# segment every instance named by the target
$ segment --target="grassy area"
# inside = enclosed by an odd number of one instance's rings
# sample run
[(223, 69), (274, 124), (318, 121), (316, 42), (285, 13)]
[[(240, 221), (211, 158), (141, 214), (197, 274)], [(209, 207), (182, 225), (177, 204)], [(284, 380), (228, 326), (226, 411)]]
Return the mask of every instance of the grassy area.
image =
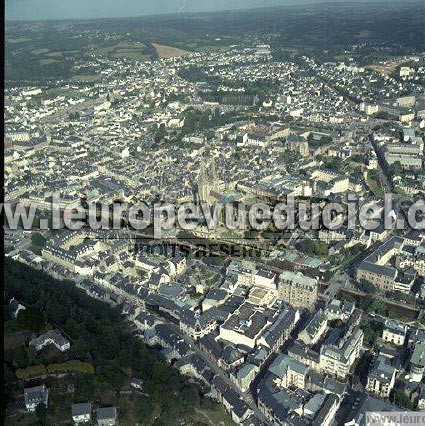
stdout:
[(49, 394), (50, 399), (49, 404), (48, 414), (49, 424), (63, 424), (65, 420), (67, 422), (72, 422), (71, 410), (70, 408), (73, 402), (73, 397), (72, 393), (63, 393), (57, 388), (59, 387), (55, 387)]
[(31, 41), (31, 39), (26, 37), (19, 37), (15, 38), (9, 38), (7, 39), (7, 43), (21, 43)]
[(140, 42), (131, 42), (121, 41), (116, 44), (109, 46), (103, 46), (96, 49), (93, 53), (100, 56), (107, 56), (111, 55), (115, 58), (129, 58), (142, 61), (147, 60), (151, 57), (146, 54), (145, 50), (147, 47), (144, 43)]
[(50, 50), (46, 48), (39, 48), (41, 49), (36, 49), (31, 51), (31, 53), (35, 55), (39, 55), (44, 54), (49, 52)]
[(78, 75), (74, 75), (71, 79), (71, 81), (76, 82), (82, 81), (85, 82), (89, 82), (96, 81), (100, 80), (101, 75), (86, 75), (76, 74)]
[(131, 395), (124, 394), (119, 396), (119, 424), (123, 426), (128, 426), (136, 424), (134, 413), (134, 404)]
[(60, 61), (53, 59), (49, 59), (45, 58), (47, 59), (41, 59), (40, 61), (41, 65), (46, 65), (54, 63), (56, 63), (60, 62)]
[(398, 61), (393, 63), (385, 65), (373, 64), (366, 67), (382, 74), (389, 75), (390, 75), (395, 71), (397, 67), (403, 63), (403, 61)]
[(54, 87), (56, 88), (51, 88), (44, 91), (42, 95), (44, 97), (50, 97), (60, 96), (73, 97), (78, 96), (78, 91), (74, 89), (72, 89), (65, 87)]
[(155, 48), (160, 58), (170, 58), (175, 57), (186, 56), (190, 54), (192, 52), (178, 48), (164, 45), (156, 43), (152, 43)]
[(137, 60), (142, 61), (146, 61), (150, 60), (150, 56), (148, 55), (143, 54), (143, 51), (137, 50), (121, 50), (121, 49), (114, 52), (112, 56), (115, 58), (128, 58)]
[(38, 419), (35, 414), (21, 414), (19, 415), (7, 417), (4, 418), (4, 425), (9, 426), (14, 426), (20, 424), (18, 425), (24, 426), (28, 425), (29, 426), (33, 426), (39, 424)]
[(3, 325), (4, 332), (5, 334), (14, 333), (22, 330), (18, 324), (16, 319), (12, 319), (14, 320), (5, 321)]
[(62, 54), (62, 52), (51, 52), (47, 54), (46, 55), (46, 56), (51, 57), (60, 57), (64, 56)]
[(121, 41), (114, 47), (116, 48), (133, 49), (138, 48), (138, 49), (147, 47), (146, 44), (145, 44), (141, 42), (131, 42)]
[(369, 176), (368, 175), (367, 182), (367, 183), (370, 189), (376, 197), (381, 197), (384, 193), (384, 192), (378, 182)]
[(200, 423), (205, 424), (206, 422), (213, 426), (229, 426), (235, 424), (225, 411), (223, 407), (217, 405), (217, 409), (203, 409), (205, 408), (196, 409), (196, 413), (193, 417), (194, 423)]
[(22, 330), (15, 319), (4, 322), (4, 339), (3, 343), (4, 351), (15, 350), (15, 349), (28, 341), (33, 337), (33, 333), (29, 331)]
[(230, 47), (228, 46), (222, 46), (211, 45), (207, 45), (203, 46), (200, 46), (192, 48), (197, 52), (202, 52), (200, 53), (207, 52), (211, 52), (209, 51), (218, 52), (224, 52), (230, 49)]
[[(367, 294), (363, 295), (353, 294), (346, 290), (341, 289), (338, 294), (342, 299), (351, 301), (357, 303), (355, 304), (366, 312), (370, 313), (374, 312), (376, 314), (406, 322), (411, 322), (415, 320), (415, 314), (411, 311), (407, 308), (397, 307), (391, 304), (388, 299), (384, 299), (378, 295), (374, 296)], [(406, 313), (412, 312), (411, 317)], [(404, 310), (404, 313), (400, 312)]]
[(370, 36), (371, 32), (370, 30), (363, 30), (356, 36), (359, 38), (366, 38)]
[(93, 51), (94, 54), (98, 56), (107, 56), (113, 49), (114, 48), (110, 46), (108, 47), (100, 47)]
[(356, 258), (360, 257), (362, 253), (352, 253), (354, 254), (350, 254), (344, 258), (340, 264), (342, 268), (344, 268), (348, 265), (356, 260)]

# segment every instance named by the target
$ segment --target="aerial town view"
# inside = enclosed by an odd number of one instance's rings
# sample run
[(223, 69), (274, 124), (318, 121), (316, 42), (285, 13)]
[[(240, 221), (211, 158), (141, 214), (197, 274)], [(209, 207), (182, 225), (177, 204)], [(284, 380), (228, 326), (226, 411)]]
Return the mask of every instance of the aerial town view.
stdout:
[(120, 0), (5, 0), (4, 159), (2, 212), (4, 219), (3, 421), (7, 425), (149, 425), (338, 426), (425, 425), (425, 4), (423, 0), (243, 0)]

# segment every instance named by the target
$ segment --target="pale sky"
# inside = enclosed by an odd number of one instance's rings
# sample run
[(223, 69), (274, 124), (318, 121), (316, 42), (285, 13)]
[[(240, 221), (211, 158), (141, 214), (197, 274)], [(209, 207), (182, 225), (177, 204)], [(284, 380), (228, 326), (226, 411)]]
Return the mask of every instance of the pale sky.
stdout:
[[(176, 15), (183, 12), (195, 12), (228, 10), (293, 4), (329, 2), (359, 2), (368, 0), (241, 0), (6, 0), (6, 20), (32, 20), (81, 18), (85, 19), (115, 17), (126, 17), (168, 13)], [(390, 0), (373, 0), (376, 1), (385, 2)], [(398, 0), (405, 2), (413, 0)]]

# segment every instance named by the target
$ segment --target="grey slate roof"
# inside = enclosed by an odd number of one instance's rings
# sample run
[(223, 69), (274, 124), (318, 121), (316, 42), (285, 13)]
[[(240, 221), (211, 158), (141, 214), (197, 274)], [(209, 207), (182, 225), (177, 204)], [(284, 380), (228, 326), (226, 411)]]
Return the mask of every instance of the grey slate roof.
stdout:
[(71, 407), (72, 416), (79, 416), (84, 415), (91, 414), (92, 407), (91, 403), (76, 403), (78, 404), (73, 404)]
[(101, 408), (98, 408), (96, 412), (97, 416), (97, 420), (103, 420), (116, 419), (117, 415), (117, 411), (116, 407), (105, 407)]

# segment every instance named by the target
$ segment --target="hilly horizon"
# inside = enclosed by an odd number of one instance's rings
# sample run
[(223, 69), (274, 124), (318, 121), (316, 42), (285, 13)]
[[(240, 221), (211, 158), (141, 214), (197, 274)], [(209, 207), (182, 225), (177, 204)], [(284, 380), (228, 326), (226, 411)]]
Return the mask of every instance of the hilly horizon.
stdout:
[[(88, 2), (84, 0), (76, 0), (71, 3), (63, 0), (12, 0), (6, 0), (5, 12), (7, 21), (32, 20), (52, 20), (116, 18), (137, 17), (166, 14), (173, 14), (178, 15), (188, 13), (219, 12), (224, 11), (254, 9), (259, 8), (267, 8), (283, 6), (310, 5), (337, 3), (346, 5), (348, 3), (340, 0), (304, 0), (300, 1), (292, 0), (217, 0), (201, 2), (193, 0), (163, 0), (160, 4), (153, 0), (146, 0), (142, 3), (135, 0), (124, 0), (118, 4), (114, 1), (104, 0), (92, 0)], [(348, 2), (349, 4), (370, 3), (365, 0), (357, 0)], [(371, 3), (388, 3), (388, 0), (375, 0)], [(404, 0), (403, 3), (413, 3), (417, 0)]]

